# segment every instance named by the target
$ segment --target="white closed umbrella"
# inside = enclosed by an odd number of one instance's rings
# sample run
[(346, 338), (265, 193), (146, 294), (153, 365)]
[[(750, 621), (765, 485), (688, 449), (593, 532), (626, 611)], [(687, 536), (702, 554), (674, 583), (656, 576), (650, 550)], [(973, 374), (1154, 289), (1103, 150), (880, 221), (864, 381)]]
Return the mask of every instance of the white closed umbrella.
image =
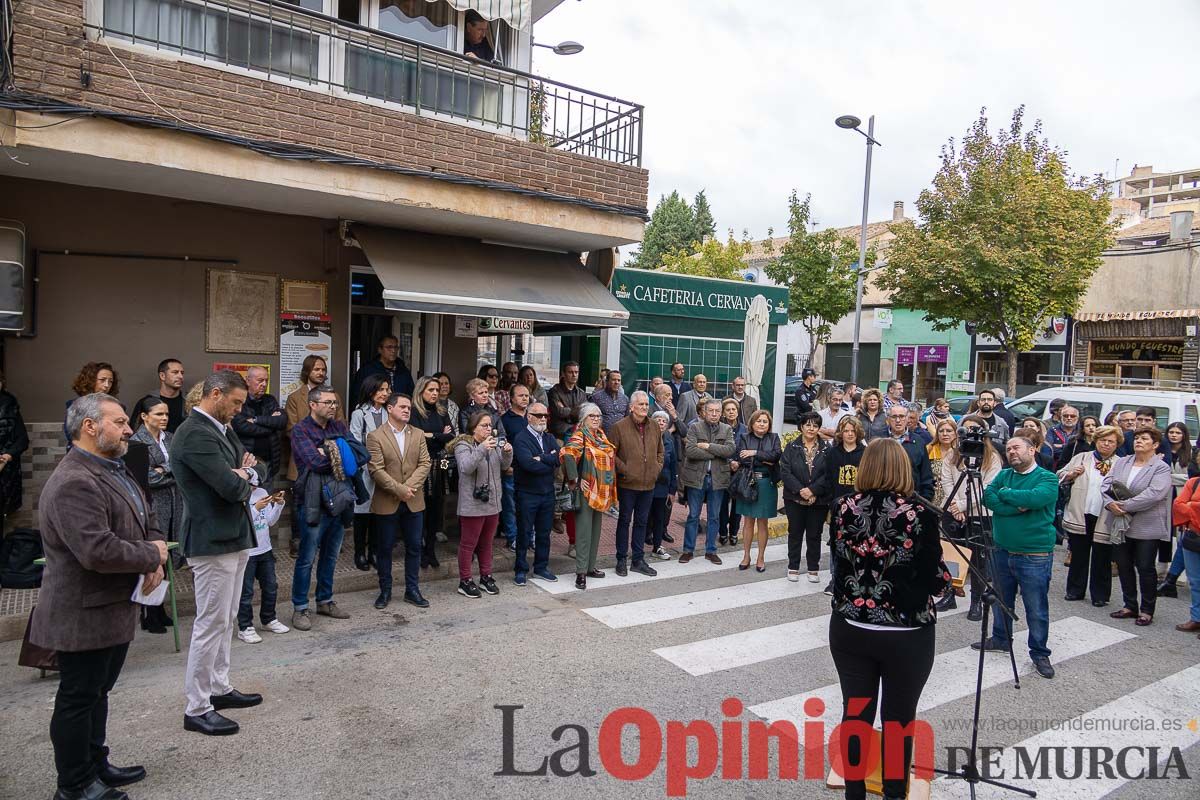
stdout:
[(760, 385), (765, 365), (766, 346), (771, 307), (762, 295), (755, 295), (748, 310), (744, 325), (744, 342), (742, 366), (742, 373), (747, 383), (746, 392), (761, 402)]

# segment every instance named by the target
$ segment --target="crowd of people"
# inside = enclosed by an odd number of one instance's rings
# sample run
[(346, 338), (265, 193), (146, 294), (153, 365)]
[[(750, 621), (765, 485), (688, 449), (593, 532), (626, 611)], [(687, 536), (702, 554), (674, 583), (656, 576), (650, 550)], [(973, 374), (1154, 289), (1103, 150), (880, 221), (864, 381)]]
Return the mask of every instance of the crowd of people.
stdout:
[[(626, 396), (622, 373), (609, 369), (591, 391), (580, 384), (579, 365), (568, 361), (547, 390), (532, 367), (483, 365), (457, 402), (446, 372), (413, 379), (390, 336), (351, 383), (352, 407), (328, 385), (328, 363), (316, 354), (304, 359), (298, 386), (281, 402), (267, 391), (266, 369), (215, 372), (185, 394), (184, 365), (170, 358), (158, 364), (159, 388), (125, 411), (114, 366), (92, 361), (79, 370), (64, 426), (70, 449), (46, 485), (40, 504), (48, 570), (29, 640), (58, 653), (63, 678), (51, 727), (62, 797), (106, 797), (145, 772), (110, 765), (102, 738), (107, 694), (118, 677), (138, 617), (145, 629), (160, 633), (173, 623), (155, 596), (167, 561), (192, 570), (197, 608), (186, 672), (184, 728), (210, 735), (236, 734), (239, 725), (220, 712), (259, 704), (262, 696), (236, 691), (229, 677), (231, 638), (259, 644), (261, 634), (311, 630), (315, 616), (348, 619), (334, 598), (334, 572), (346, 528), (352, 529), (354, 565), (378, 573), (377, 610), (391, 604), (395, 547), (404, 544), (404, 602), (426, 609), (421, 570), (440, 566), (437, 547), (448, 543), (445, 509), (452, 502), (459, 532), (457, 593), (470, 600), (500, 593), (492, 557), (494, 537), (515, 554), (513, 585), (559, 580), (550, 563), (551, 532), (565, 532), (577, 590), (607, 576), (596, 566), (602, 524), (615, 516), (617, 576), (657, 574), (649, 562), (671, 560), (671, 505), (687, 505), (678, 559), (722, 564), (718, 546), (741, 544), (739, 569), (766, 572), (767, 527), (782, 502), (788, 523), (786, 579), (818, 582), (827, 540), (835, 621), (829, 639), (837, 663), (867, 682), (886, 635), (905, 634), (931, 656), (932, 634), (915, 636), (967, 592), (953, 587), (936, 545), (938, 522), (914, 504), (914, 494), (935, 502), (965, 531), (979, 529), (987, 517), (995, 537), (988, 567), (1004, 603), (1024, 603), (1031, 658), (1040, 675), (1051, 677), (1047, 592), (1056, 540), (1068, 539), (1067, 600), (1109, 604), (1114, 563), (1123, 601), (1111, 617), (1151, 625), (1159, 596), (1172, 596), (1185, 569), (1193, 589), (1191, 619), (1178, 630), (1200, 632), (1200, 477), (1192, 433), (1179, 421), (1160, 433), (1152, 408), (1120, 413), (1103, 424), (1061, 401), (1051, 403), (1052, 423), (1011, 417), (998, 390), (983, 389), (960, 421), (939, 398), (924, 417), (894, 380), (886, 392), (818, 381), (809, 370), (796, 394), (798, 431), (782, 440), (740, 376), (719, 399), (702, 373), (688, 379), (682, 362)], [(293, 566), (290, 627), (278, 619), (273, 528), (290, 505)], [(959, 478), (966, 468), (958, 440), (966, 428), (983, 434), (983, 504), (969, 502)], [(891, 687), (900, 717), (929, 672), (919, 658)], [(999, 616), (982, 648), (1008, 651), (1013, 637)], [(969, 619), (982, 615), (982, 585), (972, 574)], [(83, 585), (106, 601), (78, 608)], [(907, 589), (887, 577), (902, 564)], [(20, 455), (3, 450), (0, 468)]]

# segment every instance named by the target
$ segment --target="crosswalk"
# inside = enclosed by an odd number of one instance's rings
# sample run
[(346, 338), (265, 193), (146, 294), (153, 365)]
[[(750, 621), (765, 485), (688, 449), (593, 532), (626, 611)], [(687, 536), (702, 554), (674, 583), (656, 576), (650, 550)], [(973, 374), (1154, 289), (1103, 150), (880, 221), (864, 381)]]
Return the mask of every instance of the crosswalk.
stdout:
[[(615, 632), (634, 629), (644, 633), (629, 640), (690, 680), (737, 684), (741, 670), (754, 668), (759, 678), (775, 668), (785, 673), (765, 688), (786, 686), (790, 693), (771, 698), (749, 697), (745, 711), (767, 722), (789, 721), (801, 729), (804, 722), (822, 721), (827, 738), (840, 721), (842, 698), (828, 652), (829, 600), (821, 593), (829, 574), (822, 571), (818, 583), (786, 581), (777, 565), (768, 579), (734, 570), (736, 555), (719, 566), (700, 560), (688, 564), (664, 563), (655, 577), (637, 575), (590, 583), (586, 593), (577, 593), (579, 611), (591, 621)], [(1036, 675), (1025, 648), (1024, 625), (1019, 625), (1015, 635), (1017, 671), (1030, 688), (1017, 694), (998, 695), (990, 701), (1002, 711), (1050, 718), (1078, 728), (1056, 729), (1007, 743), (1002, 758), (1012, 776), (1040, 748), (1084, 748), (1097, 744), (1096, 721), (1151, 715), (1170, 717), (1185, 713), (1200, 716), (1196, 687), (1200, 685), (1200, 664), (1162, 677), (1160, 670), (1128, 685), (1128, 694), (1099, 704), (1080, 715), (1078, 700), (1055, 715), (1054, 705), (1063, 683), (1104, 679), (1088, 671), (1091, 664), (1110, 665), (1136, 651), (1118, 649), (1139, 639), (1142, 629), (1112, 623), (1105, 614), (1073, 615), (1069, 614), (1051, 621), (1052, 660), (1061, 675), (1049, 685)], [(964, 621), (948, 623), (964, 646), (941, 648), (918, 706), (921, 717), (969, 718), (979, 653), (965, 644), (977, 636), (977, 625)], [(1040, 797), (1093, 800), (1108, 796), (1135, 778), (1124, 776), (1073, 782), (1051, 768), (1046, 775), (1032, 776), (1019, 785), (1037, 790)], [(1128, 747), (1155, 748), (1159, 762), (1168, 758), (1172, 746), (1185, 750), (1200, 743), (1196, 721), (1169, 731), (1149, 729), (1108, 737)], [(981, 683), (986, 693), (1013, 684), (1012, 664), (1006, 655), (987, 654)], [(936, 780), (932, 797), (966, 798), (970, 788), (958, 781)], [(767, 547), (768, 564), (786, 559), (786, 544)], [(545, 592), (559, 596), (574, 589), (560, 584), (536, 584)], [(806, 714), (805, 703), (814, 697), (823, 701), (823, 714)], [(613, 589), (636, 585), (635, 599), (622, 600)], [(938, 615), (943, 623), (965, 613), (967, 604)], [(743, 630), (749, 619), (763, 624)], [(738, 610), (755, 608), (749, 616)]]

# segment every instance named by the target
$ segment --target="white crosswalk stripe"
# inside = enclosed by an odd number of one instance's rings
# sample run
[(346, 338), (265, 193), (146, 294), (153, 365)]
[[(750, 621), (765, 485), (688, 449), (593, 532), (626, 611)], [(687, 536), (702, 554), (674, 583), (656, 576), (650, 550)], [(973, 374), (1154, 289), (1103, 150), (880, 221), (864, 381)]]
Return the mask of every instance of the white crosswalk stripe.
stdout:
[[(616, 588), (642, 583), (695, 575), (707, 574), (736, 567), (740, 560), (736, 556), (724, 559), (721, 565), (713, 565), (701, 555), (682, 565), (676, 560), (664, 562), (658, 562), (648, 558), (647, 562), (659, 573), (652, 577), (633, 572), (625, 577), (616, 576), (612, 570), (606, 571), (606, 578), (589, 580), (587, 592), (591, 594), (594, 590)], [(577, 592), (574, 586), (574, 582), (564, 575), (556, 583), (549, 583), (538, 580), (530, 581), (537, 587), (550, 594), (563, 594)], [(765, 563), (787, 560), (787, 544), (771, 544), (765, 550)]]
[[(1004, 774), (1008, 782), (1037, 792), (1038, 797), (1056, 800), (1097, 800), (1107, 796), (1130, 781), (1130, 771), (1123, 775), (1115, 769), (1110, 775), (1098, 770), (1097, 776), (1088, 775), (1086, 780), (1068, 778), (1056, 775), (1052, 766), (1044, 775), (1040, 767), (1036, 771), (1026, 768), (1042, 748), (1082, 748), (1104, 745), (1114, 749), (1158, 747), (1159, 766), (1165, 763), (1172, 747), (1186, 748), (1197, 743), (1197, 734), (1182, 724), (1171, 730), (1150, 726), (1127, 726), (1116, 732), (1103, 733), (1104, 725), (1142, 719), (1173, 720), (1197, 707), (1197, 687), (1200, 683), (1200, 665), (1196, 665), (1159, 680), (1074, 718), (1056, 729), (1044, 731), (1005, 749), (996, 768), (988, 768), (992, 775)], [(935, 797), (944, 798), (967, 798), (971, 796), (969, 785), (962, 781), (940, 780), (934, 784)], [(1134, 774), (1149, 764), (1143, 759), (1129, 759), (1129, 769)], [(1073, 770), (1073, 756), (1067, 770)]]
[[(969, 646), (937, 655), (918, 707), (920, 713), (971, 695), (975, 688), (973, 679), (977, 667), (978, 653)], [(1077, 617), (1070, 617), (1052, 622), (1050, 643), (1053, 661), (1057, 663), (1088, 654), (1136, 637), (1133, 633)], [(815, 696), (826, 704), (823, 719), (829, 732), (841, 719), (842, 691), (836, 682), (818, 689), (751, 706), (749, 712), (770, 721), (789, 720), (799, 724), (812, 718), (806, 715), (803, 708), (805, 701)], [(985, 658), (983, 685), (986, 689), (1012, 680), (1012, 666), (1007, 654), (988, 653)], [(1026, 657), (1017, 657), (1018, 672), (1024, 676), (1033, 672), (1033, 665)], [(1017, 632), (1018, 647), (1023, 637)]]
[[(694, 676), (699, 676), (762, 662), (828, 646), (828, 628), (831, 616), (827, 615), (820, 616), (654, 650), (657, 654)], [(966, 604), (962, 603), (953, 609), (939, 613), (939, 619), (966, 612)]]
[(672, 620), (820, 593), (829, 579), (829, 572), (821, 572), (818, 583), (794, 583), (782, 578), (738, 584), (732, 586), (592, 608), (582, 609), (585, 613), (613, 628), (625, 628)]

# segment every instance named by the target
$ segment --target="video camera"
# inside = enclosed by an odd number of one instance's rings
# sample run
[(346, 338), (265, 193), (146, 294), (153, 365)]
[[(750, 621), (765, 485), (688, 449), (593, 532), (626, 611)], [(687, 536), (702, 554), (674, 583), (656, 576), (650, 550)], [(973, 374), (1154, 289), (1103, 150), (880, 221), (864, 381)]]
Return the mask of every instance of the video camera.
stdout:
[(966, 468), (972, 470), (978, 470), (982, 463), (985, 453), (985, 440), (990, 439), (997, 447), (1001, 443), (990, 430), (979, 427), (960, 426), (957, 431), (958, 441), (958, 449)]

